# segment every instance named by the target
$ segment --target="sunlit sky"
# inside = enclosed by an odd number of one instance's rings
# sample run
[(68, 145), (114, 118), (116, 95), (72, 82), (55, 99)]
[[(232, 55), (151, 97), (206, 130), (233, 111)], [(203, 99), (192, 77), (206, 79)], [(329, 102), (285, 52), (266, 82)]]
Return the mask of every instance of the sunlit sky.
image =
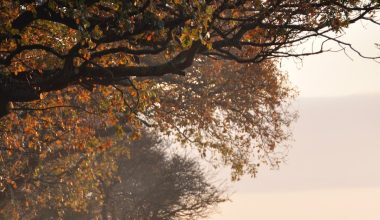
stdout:
[[(286, 163), (278, 170), (261, 170), (256, 179), (246, 178), (231, 187), (233, 192), (231, 198), (232, 202), (226, 203), (220, 206), (217, 213), (211, 216), (210, 220), (221, 220), (234, 219), (249, 220), (253, 219), (266, 220), (375, 220), (380, 218), (380, 139), (378, 138), (380, 129), (380, 64), (370, 60), (363, 59), (352, 53), (349, 54), (353, 61), (343, 53), (332, 53), (304, 58), (302, 63), (290, 59), (281, 61), (281, 69), (288, 72), (291, 80), (299, 89), (300, 95), (295, 105), (299, 112), (300, 117), (294, 126), (294, 141)], [(359, 23), (347, 30), (346, 39), (351, 42), (365, 54), (374, 55), (380, 55), (380, 50), (375, 49), (374, 43), (380, 43), (380, 27), (373, 25)]]
[[(288, 73), (291, 81), (299, 88), (301, 97), (326, 97), (365, 94), (380, 94), (380, 64), (371, 60), (361, 58), (352, 51), (347, 50), (347, 56), (344, 52), (335, 53), (331, 53), (303, 58), (302, 61), (291, 59), (283, 60), (280, 65), (280, 68)], [(376, 25), (368, 23), (362, 23), (360, 22), (353, 25), (352, 27), (345, 31), (347, 34), (340, 39), (351, 43), (361, 52), (366, 55), (375, 56), (380, 56), (380, 50), (376, 48), (375, 43), (380, 43), (380, 27)], [(311, 47), (309, 43), (304, 49), (308, 49)]]

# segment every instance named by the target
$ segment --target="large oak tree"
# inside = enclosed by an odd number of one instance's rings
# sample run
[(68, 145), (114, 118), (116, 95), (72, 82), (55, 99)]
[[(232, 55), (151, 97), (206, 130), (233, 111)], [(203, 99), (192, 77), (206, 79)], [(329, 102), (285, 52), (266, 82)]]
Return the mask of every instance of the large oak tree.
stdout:
[[(289, 136), (288, 127), (294, 116), (286, 107), (294, 94), (286, 81), (286, 77), (277, 70), (271, 58), (317, 54), (325, 51), (323, 42), (319, 50), (297, 53), (292, 49), (311, 38), (317, 37), (353, 48), (333, 35), (349, 25), (360, 20), (374, 21), (374, 14), (379, 8), (379, 2), (375, 0), (360, 1), (356, 0), (313, 1), (291, 0), (246, 1), (242, 0), (226, 1), (219, 0), (191, 1), (174, 0), (160, 1), (105, 1), (66, 1), (62, 0), (22, 1), (3, 0), (0, 7), (0, 116), (6, 116), (11, 109), (14, 113), (1, 121), (2, 152), (13, 153), (34, 150), (39, 158), (45, 159), (55, 155), (50, 149), (65, 151), (92, 151), (109, 147), (116, 138), (96, 138), (100, 128), (107, 128), (106, 134), (122, 134), (126, 123), (132, 139), (138, 138), (141, 125), (155, 125), (163, 132), (176, 135), (178, 140), (196, 145), (203, 156), (209, 150), (218, 153), (221, 157), (216, 160), (232, 167), (234, 179), (246, 173), (255, 174), (260, 162), (276, 166), (282, 156), (274, 156), (273, 150)], [(16, 184), (14, 175), (6, 174), (12, 170), (5, 166), (3, 184)]]

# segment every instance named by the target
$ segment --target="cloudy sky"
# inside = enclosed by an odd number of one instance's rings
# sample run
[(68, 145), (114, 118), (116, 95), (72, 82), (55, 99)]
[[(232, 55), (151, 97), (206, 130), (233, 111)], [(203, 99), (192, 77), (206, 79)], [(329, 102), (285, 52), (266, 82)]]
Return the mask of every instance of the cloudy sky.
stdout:
[[(362, 59), (350, 52), (352, 60), (343, 53), (334, 53), (305, 58), (302, 63), (292, 60), (284, 60), (281, 64), (281, 68), (289, 73), (291, 81), (299, 88), (300, 96), (295, 105), (299, 112), (300, 117), (294, 127), (294, 142), (286, 162), (279, 170), (262, 170), (256, 179), (247, 178), (231, 187), (235, 193), (231, 196), (232, 202), (220, 206), (218, 213), (212, 216), (210, 220), (225, 220), (229, 219), (250, 220), (254, 219), (265, 220), (358, 220), (372, 220), (379, 219), (380, 213), (380, 70), (380, 64), (369, 60)], [(374, 49), (374, 43), (380, 41), (380, 27), (359, 23), (348, 30), (346, 39), (366, 54), (378, 55), (380, 50)]]

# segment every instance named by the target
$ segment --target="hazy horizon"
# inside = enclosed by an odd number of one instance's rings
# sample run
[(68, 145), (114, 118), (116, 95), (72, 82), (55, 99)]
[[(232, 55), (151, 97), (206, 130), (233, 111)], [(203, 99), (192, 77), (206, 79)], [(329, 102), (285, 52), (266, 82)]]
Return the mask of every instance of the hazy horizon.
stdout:
[[(287, 211), (282, 211), (283, 219), (299, 220), (304, 219), (307, 213), (300, 214), (297, 218), (298, 209), (311, 210), (313, 206), (321, 218), (314, 218), (319, 220), (329, 219), (333, 220), (340, 219), (358, 219), (344, 217), (347, 213), (357, 217), (365, 209), (366, 215), (380, 215), (380, 210), (373, 208), (370, 204), (364, 205), (371, 201), (380, 200), (380, 159), (380, 140), (377, 136), (380, 126), (380, 117), (377, 112), (380, 106), (380, 95), (357, 95), (353, 96), (316, 98), (299, 98), (296, 103), (299, 108), (300, 117), (294, 126), (294, 143), (290, 150), (286, 163), (281, 166), (279, 170), (261, 169), (256, 179), (244, 178), (241, 182), (235, 183), (233, 189), (232, 202), (221, 205), (219, 209), (220, 213), (209, 219), (218, 220), (231, 219), (234, 214), (238, 213), (237, 219), (251, 219), (270, 220), (279, 219), (268, 209), (281, 210), (283, 205), (287, 207)], [(342, 214), (343, 210), (338, 210), (343, 202), (349, 207), (357, 206), (357, 208), (347, 210)], [(330, 213), (331, 218), (327, 218), (332, 207), (336, 207), (335, 213)], [(377, 219), (375, 218), (360, 218), (364, 219)], [(341, 216), (337, 219), (333, 216)]]

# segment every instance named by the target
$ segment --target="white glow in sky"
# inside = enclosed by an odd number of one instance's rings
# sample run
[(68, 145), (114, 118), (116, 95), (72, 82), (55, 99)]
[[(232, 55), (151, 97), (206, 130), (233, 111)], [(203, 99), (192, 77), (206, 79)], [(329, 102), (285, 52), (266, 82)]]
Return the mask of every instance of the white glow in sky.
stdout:
[[(348, 50), (347, 52), (351, 59), (342, 52), (336, 53), (327, 53), (322, 55), (312, 56), (304, 58), (302, 64), (299, 60), (289, 59), (284, 59), (281, 63), (281, 69), (287, 71), (292, 82), (299, 87), (301, 97), (321, 97), (340, 96), (356, 94), (380, 94), (380, 65), (372, 60), (368, 60), (361, 58), (356, 54)], [(366, 55), (376, 56), (380, 56), (380, 50), (375, 47), (374, 43), (380, 43), (380, 26), (369, 23), (365, 24), (358, 22), (346, 31), (346, 35), (342, 39), (353, 44), (361, 52)], [(309, 49), (312, 44), (308, 44), (305, 48)]]

